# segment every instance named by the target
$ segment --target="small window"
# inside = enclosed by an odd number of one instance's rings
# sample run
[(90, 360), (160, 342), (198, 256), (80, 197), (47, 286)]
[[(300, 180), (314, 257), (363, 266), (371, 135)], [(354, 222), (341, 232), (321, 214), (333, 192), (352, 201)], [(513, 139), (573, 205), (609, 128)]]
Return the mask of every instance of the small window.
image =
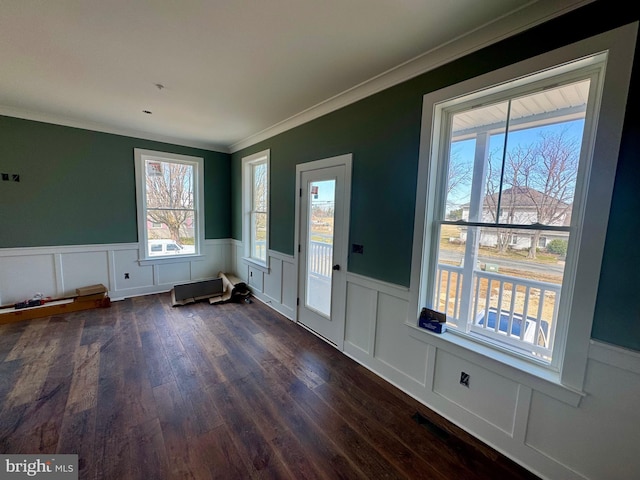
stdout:
[(267, 264), (268, 236), (269, 172), (269, 150), (243, 158), (243, 198), (244, 210), (243, 237), (245, 244), (245, 257), (260, 264)]
[(140, 260), (152, 258), (156, 260), (165, 256), (193, 255), (199, 252), (204, 234), (203, 216), (204, 211), (202, 194), (203, 190), (203, 158), (135, 149), (135, 156), (139, 235), (140, 243)]

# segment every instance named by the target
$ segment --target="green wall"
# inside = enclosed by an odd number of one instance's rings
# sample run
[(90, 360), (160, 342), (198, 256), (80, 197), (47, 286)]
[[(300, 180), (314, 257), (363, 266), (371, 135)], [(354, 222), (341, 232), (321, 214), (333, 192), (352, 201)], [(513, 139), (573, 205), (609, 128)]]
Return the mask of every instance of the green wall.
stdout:
[(0, 173), (20, 174), (20, 183), (0, 181), (0, 248), (137, 242), (137, 230), (134, 163), (133, 148), (142, 148), (203, 157), (205, 161), (205, 238), (228, 238), (230, 234), (230, 155), (216, 152), (20, 119), (0, 116)]
[[(232, 154), (232, 236), (241, 240), (241, 159), (249, 154), (269, 148), (271, 152), (270, 248), (292, 256), (294, 250), (295, 164), (347, 153), (353, 153), (353, 173), (349, 243), (364, 244), (364, 255), (351, 254), (348, 267), (350, 272), (405, 286), (409, 286), (422, 99), (426, 93), (637, 20), (638, 12), (630, 7), (613, 9), (604, 2), (596, 2), (581, 9), (434, 70), (418, 77), (240, 151)], [(594, 338), (640, 351), (640, 296), (633, 291), (640, 282), (640, 256), (635, 245), (640, 235), (640, 225), (630, 212), (640, 211), (640, 166), (636, 160), (640, 151), (638, 143), (638, 62), (636, 58), (615, 190), (593, 330)]]

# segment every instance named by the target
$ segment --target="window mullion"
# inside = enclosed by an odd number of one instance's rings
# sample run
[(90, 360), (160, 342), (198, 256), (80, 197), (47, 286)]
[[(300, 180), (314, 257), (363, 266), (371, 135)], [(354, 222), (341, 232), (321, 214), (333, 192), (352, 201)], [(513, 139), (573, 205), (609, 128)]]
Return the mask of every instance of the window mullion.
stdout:
[[(462, 275), (462, 288), (460, 306), (460, 320), (465, 326), (465, 332), (469, 329), (472, 322), (472, 302), (474, 279), (474, 272), (478, 257), (477, 251), (480, 239), (480, 229), (476, 227), (468, 227), (465, 249), (464, 265)], [(489, 152), (489, 140), (490, 136), (488, 132), (484, 132), (477, 135), (475, 149), (469, 215), (468, 222), (482, 222), (482, 210), (485, 188), (484, 182)]]
[(501, 167), (500, 179), (498, 187), (498, 198), (497, 202), (495, 219), (495, 223), (500, 223), (500, 219), (501, 205), (503, 186), (507, 152), (509, 132), (510, 116), (512, 102), (509, 98), (507, 105), (506, 122), (502, 156)]

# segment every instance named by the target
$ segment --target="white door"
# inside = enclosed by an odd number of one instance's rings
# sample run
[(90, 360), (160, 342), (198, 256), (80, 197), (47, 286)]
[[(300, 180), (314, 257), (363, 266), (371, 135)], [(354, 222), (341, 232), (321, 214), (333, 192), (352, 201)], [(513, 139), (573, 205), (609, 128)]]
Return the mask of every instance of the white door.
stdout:
[(297, 224), (298, 242), (298, 321), (339, 348), (343, 349), (345, 320), (346, 296), (346, 275), (348, 252), (348, 234), (351, 155), (342, 156), (299, 165), (297, 169), (297, 180), (299, 191)]

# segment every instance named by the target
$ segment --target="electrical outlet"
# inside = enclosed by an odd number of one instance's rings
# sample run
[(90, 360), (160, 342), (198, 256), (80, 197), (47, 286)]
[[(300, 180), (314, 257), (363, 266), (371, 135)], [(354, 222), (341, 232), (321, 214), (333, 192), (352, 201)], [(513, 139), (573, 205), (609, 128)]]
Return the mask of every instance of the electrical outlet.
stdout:
[(10, 177), (9, 179), (9, 174), (7, 173), (1, 173), (2, 181), (9, 181)]
[(124, 279), (129, 279), (130, 277), (129, 273), (124, 273)]
[(464, 372), (461, 372), (460, 377), (460, 384), (468, 388), (469, 388), (470, 375)]

